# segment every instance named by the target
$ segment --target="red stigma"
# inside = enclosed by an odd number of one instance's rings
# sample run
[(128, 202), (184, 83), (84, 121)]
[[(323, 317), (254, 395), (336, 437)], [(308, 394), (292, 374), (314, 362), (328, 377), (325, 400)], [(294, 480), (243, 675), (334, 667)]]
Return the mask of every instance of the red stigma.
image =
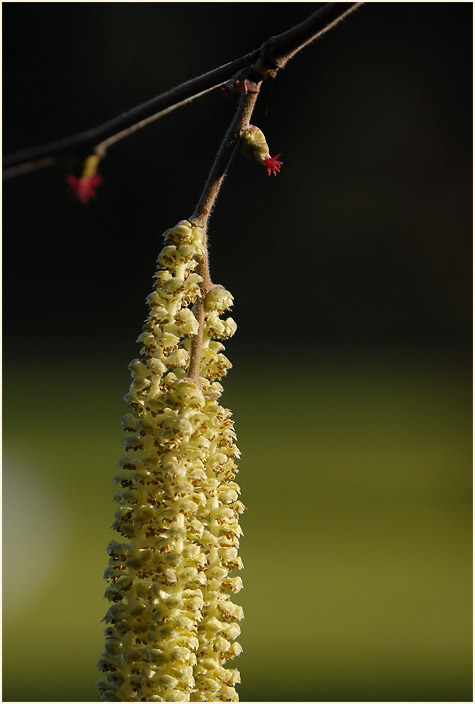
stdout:
[(96, 189), (102, 182), (102, 178), (99, 174), (95, 174), (89, 177), (81, 177), (79, 179), (72, 175), (68, 175), (67, 179), (68, 183), (77, 199), (83, 204), (85, 204), (91, 199), (97, 197)]
[(279, 172), (283, 162), (276, 159), (282, 154), (278, 153), (275, 157), (269, 157), (263, 161), (266, 167), (269, 176), (272, 172), (275, 176)]

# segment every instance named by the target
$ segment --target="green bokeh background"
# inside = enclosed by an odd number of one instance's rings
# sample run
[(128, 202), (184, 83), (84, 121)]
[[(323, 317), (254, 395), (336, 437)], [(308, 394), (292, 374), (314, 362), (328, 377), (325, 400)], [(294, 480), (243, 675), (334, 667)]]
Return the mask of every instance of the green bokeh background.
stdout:
[[(226, 347), (234, 366), (225, 381), (224, 405), (233, 410), (242, 454), (241, 466), (244, 579), (240, 698), (244, 701), (472, 701), (472, 496), (471, 257), (472, 7), (470, 3), (370, 3), (294, 60), (271, 87), (265, 86), (255, 122), (265, 129), (273, 153), (283, 151), (284, 168), (276, 179), (236, 158), (214, 214), (210, 234), (213, 277), (234, 292), (238, 334)], [(127, 364), (134, 356), (162, 230), (190, 214), (234, 105), (213, 93), (119, 144), (104, 161), (100, 198), (85, 209), (71, 199), (65, 187), (66, 163), (4, 183), (3, 541), (3, 701), (95, 701), (96, 662), (103, 648), (105, 547), (111, 538), (113, 477), (120, 454), (122, 398), (129, 385)], [(4, 147), (7, 152), (78, 131), (107, 119), (169, 87), (253, 49), (269, 36), (308, 16), (316, 3), (10, 3), (4, 5)]]
[[(350, 355), (345, 358), (295, 359), (292, 368), (270, 364), (264, 370), (238, 359), (228, 381), (225, 402), (233, 409), (243, 455), (239, 477), (247, 510), (243, 517), (244, 590), (238, 598), (244, 607), (241, 699), (245, 701), (469, 701), (471, 697), (471, 394), (458, 358), (402, 353), (392, 356)], [(117, 420), (123, 410), (120, 397), (128, 379), (118, 364), (69, 367), (45, 364), (43, 380), (19, 366), (10, 368), (4, 384), (5, 413), (4, 684), (4, 700), (94, 700), (95, 662), (103, 647), (100, 621), (106, 609), (101, 578), (106, 561), (104, 547), (111, 538), (113, 461), (118, 455), (120, 436)]]

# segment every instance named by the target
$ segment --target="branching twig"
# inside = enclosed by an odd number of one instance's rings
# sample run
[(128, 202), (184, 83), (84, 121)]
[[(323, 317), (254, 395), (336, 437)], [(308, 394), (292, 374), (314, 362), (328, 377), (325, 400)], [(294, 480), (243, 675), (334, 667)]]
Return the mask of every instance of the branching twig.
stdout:
[(3, 159), (3, 178), (13, 176), (54, 163), (56, 157), (97, 151), (101, 154), (109, 146), (160, 117), (227, 82), (239, 71), (249, 71), (249, 76), (255, 81), (256, 69), (263, 79), (262, 67), (281, 69), (293, 55), (305, 46), (316, 39), (363, 3), (345, 3), (338, 2), (326, 4), (301, 23), (281, 34), (270, 38), (259, 48), (235, 60), (186, 82), (110, 120), (104, 124), (69, 137), (7, 155)]

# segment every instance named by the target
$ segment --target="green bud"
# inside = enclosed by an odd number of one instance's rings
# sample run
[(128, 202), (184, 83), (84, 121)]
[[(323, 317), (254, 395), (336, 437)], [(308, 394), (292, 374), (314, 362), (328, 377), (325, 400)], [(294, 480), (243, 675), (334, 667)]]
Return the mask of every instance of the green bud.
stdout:
[(246, 159), (263, 164), (265, 160), (270, 157), (269, 149), (263, 132), (257, 126), (251, 126), (241, 133), (240, 142), (241, 152)]

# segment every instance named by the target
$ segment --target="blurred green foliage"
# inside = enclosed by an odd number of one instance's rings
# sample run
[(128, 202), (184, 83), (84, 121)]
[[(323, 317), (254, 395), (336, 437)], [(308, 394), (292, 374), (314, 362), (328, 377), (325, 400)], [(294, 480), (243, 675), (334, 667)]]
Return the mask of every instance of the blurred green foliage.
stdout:
[[(412, 351), (364, 354), (346, 349), (344, 354), (288, 358), (275, 366), (251, 364), (238, 355), (228, 379), (223, 403), (233, 409), (243, 456), (239, 478), (247, 510), (243, 517), (244, 589), (239, 598), (245, 609), (240, 696), (243, 701), (471, 701), (471, 402), (469, 369), (456, 356)], [(114, 459), (120, 459), (120, 417), (126, 409), (120, 398), (128, 386), (127, 361), (86, 363), (73, 358), (66, 361), (10, 363), (4, 370), (4, 594), (3, 701), (95, 701), (95, 664), (103, 648), (102, 619), (106, 609), (101, 578), (106, 565), (105, 545), (112, 537)]]

